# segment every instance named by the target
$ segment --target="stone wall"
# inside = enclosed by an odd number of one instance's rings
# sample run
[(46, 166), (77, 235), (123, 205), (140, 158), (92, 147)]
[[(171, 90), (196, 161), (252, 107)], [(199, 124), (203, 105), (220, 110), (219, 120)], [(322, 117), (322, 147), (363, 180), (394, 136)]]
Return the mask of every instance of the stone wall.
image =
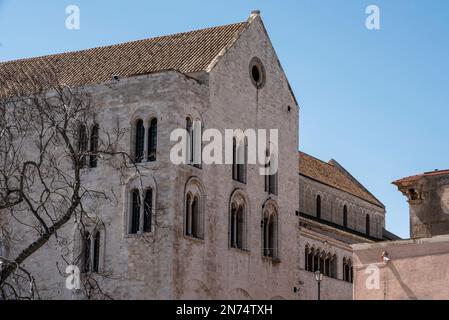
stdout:
[[(361, 244), (353, 245), (354, 253), (354, 298), (358, 300), (424, 300), (449, 299), (447, 287), (449, 280), (449, 271), (445, 267), (449, 261), (449, 236), (445, 235), (431, 238), (388, 242), (373, 244)], [(390, 261), (386, 262), (380, 257), (385, 250), (388, 254)]]
[(327, 221), (343, 226), (343, 209), (346, 204), (348, 212), (347, 228), (366, 234), (366, 215), (369, 214), (370, 218), (370, 235), (377, 238), (382, 239), (383, 229), (385, 226), (385, 210), (379, 207), (348, 193), (328, 186), (303, 176), (300, 176), (300, 211), (309, 215), (316, 216), (316, 199), (319, 194), (321, 197), (321, 218)]
[[(96, 119), (101, 129), (111, 130), (118, 126), (127, 129), (119, 148), (132, 153), (133, 125), (138, 118), (146, 122), (154, 116), (158, 119), (157, 162), (140, 164), (142, 186), (156, 189), (155, 225), (152, 233), (143, 235), (127, 235), (127, 224), (130, 206), (129, 194), (140, 178), (131, 168), (122, 176), (113, 168), (99, 161), (98, 168), (84, 170), (83, 185), (114, 195), (114, 201), (97, 201), (85, 204), (89, 211), (100, 218), (103, 224), (100, 269), (104, 277), (97, 277), (104, 292), (115, 299), (167, 299), (192, 298), (207, 299), (220, 298), (244, 299), (297, 298), (292, 289), (299, 273), (297, 218), (299, 188), (297, 170), (298, 122), (298, 108), (276, 56), (258, 16), (253, 22), (209, 74), (194, 75), (199, 81), (173, 71), (133, 77), (87, 88), (92, 94), (93, 102), (102, 107)], [(279, 159), (278, 196), (269, 195), (264, 190), (264, 177), (259, 174), (259, 165), (249, 165), (246, 185), (232, 180), (231, 166), (219, 165), (204, 166), (200, 169), (185, 165), (178, 166), (170, 163), (170, 133), (176, 128), (185, 128), (185, 120), (188, 115), (202, 120), (204, 129), (213, 128), (219, 130), (241, 128), (279, 129)], [(65, 289), (65, 266), (60, 248), (54, 238), (24, 264), (35, 276), (43, 299), (80, 299), (84, 296)], [(248, 245), (246, 251), (229, 248), (228, 234), (229, 218), (229, 200), (234, 190), (240, 190), (248, 199)], [(193, 177), (203, 191), (204, 229), (204, 241), (184, 236), (184, 198), (186, 185)], [(279, 261), (262, 257), (262, 236), (261, 225), (263, 206), (270, 201), (278, 206)], [(7, 221), (8, 227), (14, 231), (15, 242), (10, 244), (9, 256), (13, 257), (37, 235), (13, 221)], [(266, 85), (257, 90), (249, 78), (249, 61), (256, 56), (263, 62), (266, 72)], [(76, 224), (72, 221), (59, 231), (59, 236), (67, 240), (74, 256), (80, 247)]]

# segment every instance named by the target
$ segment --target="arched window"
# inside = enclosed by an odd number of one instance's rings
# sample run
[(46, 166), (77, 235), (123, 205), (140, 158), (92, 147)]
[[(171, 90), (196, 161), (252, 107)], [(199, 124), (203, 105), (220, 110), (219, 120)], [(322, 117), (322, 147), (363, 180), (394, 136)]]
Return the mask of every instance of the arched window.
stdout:
[(142, 162), (144, 158), (144, 149), (145, 129), (143, 120), (140, 119), (136, 121), (135, 128), (135, 141), (134, 152), (135, 162), (138, 163)]
[(307, 245), (305, 246), (304, 257), (304, 269), (307, 271), (309, 271), (309, 253), (310, 249), (309, 245)]
[(158, 119), (154, 118), (150, 121), (150, 124), (148, 132), (148, 162), (152, 162), (156, 161), (157, 147), (157, 120)]
[(267, 164), (264, 166), (268, 169), (272, 167), (272, 166), (277, 168), (276, 172), (272, 174), (269, 174), (265, 176), (265, 191), (269, 193), (270, 194), (277, 195), (278, 193), (278, 165), (277, 156), (275, 153), (271, 153), (271, 156), (269, 150), (266, 151), (266, 156), (269, 160)]
[(324, 273), (325, 275), (325, 260), (326, 254), (325, 252), (321, 252), (320, 256), (319, 257), (319, 269), (323, 275)]
[(88, 135), (86, 126), (84, 124), (80, 124), (78, 128), (78, 147), (80, 163), (80, 167), (82, 168), (86, 167), (87, 161), (88, 141)]
[(186, 186), (185, 197), (185, 235), (199, 239), (203, 239), (203, 203), (204, 199), (203, 190), (199, 180), (195, 178), (191, 178)]
[(244, 249), (243, 245), (244, 227), (244, 208), (242, 207), (237, 207), (233, 205), (231, 213), (231, 224), (230, 228), (231, 234), (231, 247), (240, 249)]
[(343, 208), (343, 226), (346, 227), (348, 226), (347, 222), (348, 220), (347, 221), (348, 216), (347, 218), (348, 213), (347, 211), (347, 207), (346, 204)]
[(276, 207), (271, 203), (268, 205), (266, 205), (263, 222), (263, 240), (264, 238), (263, 245), (264, 245), (263, 250), (263, 255), (270, 258), (275, 259), (279, 259), (278, 244), (278, 216)]
[(338, 276), (337, 271), (337, 256), (334, 254), (331, 259), (330, 272), (330, 277), (337, 279)]
[(193, 164), (194, 148), (194, 141), (193, 126), (193, 122), (191, 118), (187, 116), (186, 121), (186, 130), (188, 135), (187, 136), (187, 164)]
[(93, 272), (97, 273), (100, 272), (100, 251), (102, 246), (101, 237), (101, 232), (97, 227), (91, 232), (85, 230), (82, 234), (82, 272), (88, 273), (89, 272)]
[(91, 239), (90, 234), (87, 230), (84, 234), (83, 241), (83, 272), (89, 272), (91, 269)]
[(97, 166), (97, 161), (98, 157), (97, 153), (98, 151), (99, 137), (99, 128), (98, 124), (94, 124), (92, 127), (91, 131), (90, 142), (90, 152), (89, 167), (92, 168), (96, 168)]
[(187, 156), (186, 163), (193, 166), (197, 168), (201, 168), (202, 152), (201, 147), (202, 125), (200, 120), (193, 121), (191, 117), (187, 115), (186, 120), (187, 142)]
[(96, 231), (92, 240), (93, 244), (93, 251), (92, 253), (93, 255), (91, 259), (92, 261), (92, 271), (95, 272), (99, 272), (100, 254), (100, 231)]
[(233, 141), (233, 179), (242, 183), (246, 183), (247, 156), (247, 139), (237, 142), (237, 140), (234, 136)]
[(370, 233), (370, 217), (368, 213), (366, 216), (366, 235), (368, 235), (369, 237)]
[(307, 271), (313, 272), (314, 268), (314, 258), (315, 252), (314, 248), (311, 248), (309, 251), (308, 255), (307, 264), (308, 266)]
[(200, 239), (202, 238), (201, 229), (201, 219), (200, 196), (198, 195), (193, 196), (189, 193), (186, 198), (186, 235), (189, 236)]
[(353, 281), (353, 271), (352, 260), (349, 258), (344, 257), (343, 260), (343, 279), (344, 281), (352, 283)]
[(187, 194), (185, 202), (185, 212), (186, 210), (185, 217), (186, 222), (185, 225), (185, 234), (189, 236), (191, 236), (192, 232), (191, 234), (192, 226), (191, 228), (192, 222), (192, 216), (191, 209), (192, 197), (190, 193), (188, 194)]
[(140, 230), (140, 193), (138, 189), (133, 189), (131, 195), (132, 193), (132, 200), (131, 217), (131, 221), (129, 233), (132, 234), (137, 234)]
[(153, 190), (151, 189), (147, 189), (145, 193), (144, 206), (144, 223), (143, 232), (151, 232), (152, 223), (153, 203)]
[(328, 277), (331, 277), (331, 264), (332, 256), (329, 254), (325, 254), (324, 257), (324, 265), (323, 274)]
[(230, 245), (232, 248), (243, 249), (241, 250), (247, 249), (246, 240), (246, 223), (247, 205), (245, 199), (239, 191), (235, 191), (231, 198), (230, 213), (230, 228), (229, 232), (230, 236)]
[[(142, 195), (139, 189), (135, 188), (131, 192), (130, 196), (131, 200), (129, 220), (128, 227), (128, 233), (133, 234), (150, 233), (152, 230), (152, 226), (154, 206), (154, 188), (145, 189)], [(143, 199), (143, 207), (141, 204)]]
[(200, 232), (199, 234), (200, 225), (199, 227), (200, 221), (200, 213), (199, 200), (199, 196), (195, 195), (193, 199), (192, 206), (191, 205), (192, 219), (192, 226), (191, 235), (196, 238), (200, 238)]
[(321, 219), (321, 197), (319, 194), (316, 198), (316, 217), (319, 219)]
[(316, 250), (315, 250), (313, 258), (313, 272), (314, 272), (318, 271), (320, 267), (319, 264), (319, 260), (320, 250), (318, 249)]

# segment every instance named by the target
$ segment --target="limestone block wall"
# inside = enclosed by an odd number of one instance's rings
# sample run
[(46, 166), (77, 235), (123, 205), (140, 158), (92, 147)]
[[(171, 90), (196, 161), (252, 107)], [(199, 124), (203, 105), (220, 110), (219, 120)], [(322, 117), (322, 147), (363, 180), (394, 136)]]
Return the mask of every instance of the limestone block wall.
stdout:
[[(297, 170), (298, 124), (298, 108), (287, 83), (284, 74), (258, 17), (209, 74), (201, 75), (201, 82), (173, 71), (139, 76), (90, 87), (94, 103), (102, 107), (96, 119), (101, 129), (112, 130), (118, 126), (127, 130), (118, 148), (132, 152), (133, 140), (133, 125), (138, 118), (147, 121), (153, 117), (158, 118), (157, 162), (139, 164), (140, 176), (131, 168), (122, 174), (99, 161), (98, 168), (85, 170), (82, 181), (86, 186), (109, 193), (113, 201), (92, 201), (85, 204), (91, 213), (99, 217), (103, 224), (100, 268), (105, 277), (99, 277), (99, 282), (104, 292), (115, 299), (176, 299), (181, 298), (264, 299), (277, 298), (296, 299), (293, 288), (299, 273), (297, 218), (299, 188)], [(232, 181), (231, 166), (219, 165), (204, 166), (200, 169), (185, 165), (178, 166), (170, 163), (170, 133), (176, 128), (184, 128), (186, 115), (203, 120), (203, 128), (226, 129), (279, 129), (279, 160), (278, 195), (270, 195), (264, 191), (264, 177), (259, 174), (260, 165), (248, 165), (247, 184)], [(82, 295), (65, 289), (65, 267), (59, 247), (53, 240), (25, 263), (41, 286), (41, 298), (82, 299)], [(155, 188), (155, 225), (152, 233), (144, 235), (127, 235), (127, 221), (130, 207), (129, 192), (142, 179), (142, 186)], [(184, 237), (184, 199), (186, 184), (193, 179), (201, 187), (203, 195), (204, 240)], [(248, 199), (247, 248), (243, 251), (229, 248), (229, 199), (235, 190), (240, 190)], [(261, 221), (266, 203), (274, 203), (278, 209), (278, 236), (279, 262), (262, 257), (262, 240)], [(14, 257), (35, 236), (12, 221), (8, 221), (10, 229), (15, 231), (16, 242), (10, 244), (10, 257)], [(255, 55), (264, 63), (267, 81), (262, 89), (255, 88), (249, 76), (249, 63)], [(68, 240), (70, 251), (79, 248), (75, 222), (71, 221), (58, 235)]]
[[(288, 299), (298, 298), (293, 291), (295, 281), (298, 277), (298, 254), (296, 250), (298, 241), (296, 209), (298, 210), (297, 140), (298, 132), (298, 109), (288, 87), (274, 51), (266, 35), (261, 22), (256, 20), (241, 36), (211, 71), (208, 78), (209, 90), (209, 104), (205, 107), (192, 106), (192, 113), (198, 112), (204, 123), (204, 129), (215, 128), (222, 132), (226, 129), (279, 129), (279, 152), (280, 164), (278, 181), (279, 189), (278, 195), (270, 195), (264, 191), (264, 177), (259, 174), (260, 165), (248, 165), (247, 183), (243, 184), (232, 180), (231, 165), (217, 165), (205, 166), (201, 169), (189, 167), (179, 167), (176, 176), (175, 193), (182, 196), (187, 179), (192, 176), (198, 177), (204, 187), (206, 203), (205, 208), (205, 229), (204, 240), (195, 240), (184, 237), (182, 231), (182, 201), (177, 200), (176, 207), (177, 216), (176, 221), (175, 249), (179, 253), (174, 255), (174, 298), (220, 298), (224, 299), (237, 298), (269, 299), (282, 297)], [(249, 211), (247, 229), (248, 245), (246, 251), (229, 248), (229, 203), (231, 196), (237, 189), (247, 196)], [(279, 263), (262, 257), (262, 236), (261, 223), (263, 216), (263, 207), (269, 200), (274, 201), (279, 209)], [(263, 88), (257, 89), (250, 80), (249, 63), (255, 55), (263, 62), (266, 72), (266, 82)]]
[(321, 218), (330, 222), (343, 226), (343, 209), (346, 204), (348, 213), (347, 228), (363, 233), (366, 233), (366, 214), (370, 214), (370, 235), (381, 239), (383, 229), (385, 226), (385, 210), (350, 194), (318, 182), (300, 175), (299, 181), (300, 197), (300, 211), (316, 217), (316, 199), (317, 195), (321, 195)]

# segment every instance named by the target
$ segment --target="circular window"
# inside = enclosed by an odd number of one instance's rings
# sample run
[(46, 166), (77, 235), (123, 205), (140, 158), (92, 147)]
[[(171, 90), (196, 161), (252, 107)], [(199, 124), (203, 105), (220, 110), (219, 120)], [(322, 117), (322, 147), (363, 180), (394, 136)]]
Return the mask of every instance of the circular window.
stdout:
[(251, 60), (250, 65), (250, 77), (254, 86), (259, 89), (262, 88), (265, 83), (265, 70), (263, 65), (260, 59), (256, 57), (255, 57)]

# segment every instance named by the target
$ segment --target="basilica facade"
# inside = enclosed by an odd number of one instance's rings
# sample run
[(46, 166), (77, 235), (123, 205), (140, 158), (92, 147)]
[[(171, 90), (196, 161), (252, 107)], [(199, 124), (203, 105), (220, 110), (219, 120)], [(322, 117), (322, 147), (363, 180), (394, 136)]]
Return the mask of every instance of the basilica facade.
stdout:
[[(71, 219), (59, 232), (70, 240), (71, 254), (84, 259), (62, 259), (58, 240), (53, 238), (23, 264), (33, 274), (43, 299), (84, 299), (83, 292), (66, 288), (65, 264), (75, 261), (83, 273), (94, 274), (106, 297), (119, 299), (317, 299), (315, 272), (320, 271), (324, 275), (321, 295), (322, 299), (353, 299), (352, 244), (364, 242), (372, 243), (396, 238), (385, 230), (385, 206), (335, 160), (324, 162), (298, 150), (300, 126), (300, 108), (266, 31), (259, 12), (254, 11), (246, 22), (76, 52), (0, 63), (0, 69), (32, 69), (46, 65), (55, 65), (65, 84), (86, 87), (94, 104), (102, 106), (94, 124), (86, 124), (81, 147), (90, 148), (103, 138), (103, 129), (113, 130), (117, 123), (127, 129), (120, 146), (131, 154), (139, 171), (118, 172), (102, 163), (101, 158), (89, 160), (82, 174), (83, 184), (96, 189), (111, 190), (117, 201), (85, 203), (98, 222), (86, 225), (87, 232), (79, 236), (79, 221)], [(172, 148), (171, 133), (178, 128), (192, 129), (195, 122), (201, 122), (202, 130), (213, 129), (223, 132), (227, 129), (278, 129), (279, 138), (277, 148), (278, 172), (267, 177), (260, 174), (259, 165), (208, 165), (191, 162), (175, 165), (170, 158)], [(2, 219), (3, 228), (10, 231), (12, 241), (2, 240), (0, 254), (13, 260), (32, 236), (15, 221)]]

